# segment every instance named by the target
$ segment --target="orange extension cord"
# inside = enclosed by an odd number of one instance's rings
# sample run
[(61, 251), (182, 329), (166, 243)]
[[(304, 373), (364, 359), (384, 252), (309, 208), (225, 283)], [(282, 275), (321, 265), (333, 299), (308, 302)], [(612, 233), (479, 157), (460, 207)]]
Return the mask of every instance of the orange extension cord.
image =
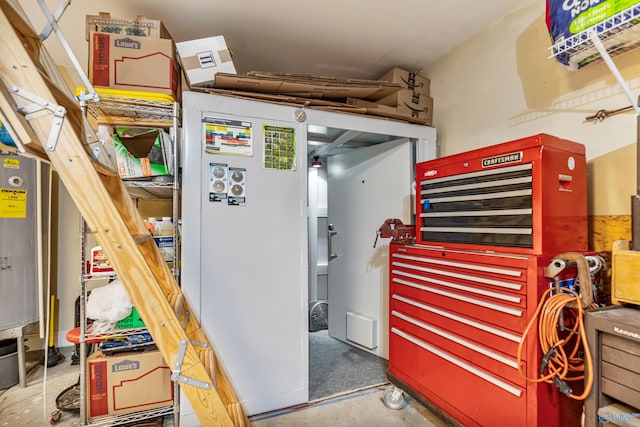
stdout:
[[(587, 343), (583, 320), (584, 316), (584, 310), (579, 296), (576, 292), (565, 288), (560, 292), (551, 295), (554, 289), (550, 288), (542, 296), (535, 313), (529, 322), (520, 341), (517, 352), (518, 368), (520, 375), (528, 381), (553, 383), (567, 396), (576, 400), (584, 400), (588, 395), (593, 384), (593, 372), (592, 357)], [(538, 335), (540, 347), (544, 356), (543, 361), (548, 359), (548, 363), (540, 371), (540, 378), (529, 378), (522, 371), (522, 349), (528, 333), (539, 317), (539, 328)], [(566, 306), (573, 308), (578, 312), (572, 329), (563, 331), (567, 334), (565, 338), (559, 337), (559, 324), (563, 310)], [(575, 395), (566, 382), (584, 380), (586, 378), (583, 394)], [(584, 352), (584, 359), (577, 356), (581, 346)], [(547, 373), (543, 375), (545, 369)]]

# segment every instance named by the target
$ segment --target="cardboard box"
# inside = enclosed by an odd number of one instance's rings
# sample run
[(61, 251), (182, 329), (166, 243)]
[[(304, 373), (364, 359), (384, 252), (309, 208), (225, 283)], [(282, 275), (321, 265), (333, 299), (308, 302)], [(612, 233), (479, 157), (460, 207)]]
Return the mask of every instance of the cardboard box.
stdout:
[(378, 80), (401, 84), (403, 88), (412, 90), (414, 92), (424, 95), (429, 95), (430, 81), (428, 78), (421, 76), (414, 72), (412, 72), (396, 67), (385, 74)]
[(377, 101), (378, 104), (392, 106), (408, 105), (416, 109), (421, 109), (428, 106), (430, 97), (413, 91), (409, 89), (403, 89)]
[(113, 139), (115, 147), (117, 168), (121, 178), (145, 178), (155, 176), (172, 175), (173, 155), (173, 147), (169, 134), (160, 129), (138, 128), (116, 127)]
[(177, 100), (179, 96), (180, 75), (172, 39), (164, 39), (113, 34), (97, 32), (91, 32), (89, 43), (89, 79), (94, 86), (133, 91), (151, 92), (168, 94)]
[(419, 103), (409, 102), (403, 99), (402, 98), (396, 107), (396, 113), (401, 116), (410, 117), (417, 120), (426, 125), (432, 125), (433, 113), (433, 99), (428, 96), (421, 95)]
[(173, 385), (171, 379), (171, 371), (158, 350), (152, 351), (132, 352), (109, 356), (99, 351), (93, 353), (86, 359), (87, 367), (86, 385), (87, 395), (87, 415), (91, 419), (107, 416), (119, 415), (169, 406), (173, 404)]
[(413, 104), (402, 104), (394, 106), (390, 106), (355, 98), (347, 98), (346, 103), (353, 106), (366, 109), (366, 113), (372, 115), (397, 119), (407, 121), (411, 123), (431, 126), (433, 114), (433, 98), (422, 96), (423, 100), (420, 108)]
[(85, 37), (88, 41), (91, 31), (109, 33), (126, 36), (126, 35), (157, 38), (171, 39), (171, 36), (160, 20), (150, 19), (144, 16), (140, 15), (133, 19), (119, 18), (113, 18), (108, 12), (99, 12), (99, 15), (86, 15), (86, 32)]
[(235, 74), (236, 70), (232, 59), (232, 55), (223, 36), (217, 36), (206, 38), (175, 43), (182, 67), (189, 85), (197, 87), (214, 87), (216, 73), (222, 72), (224, 73)]
[(410, 89), (404, 89), (396, 93), (388, 96), (378, 101), (379, 104), (390, 106), (395, 106), (396, 112), (399, 116), (408, 117), (421, 121), (424, 124), (431, 125), (433, 113), (433, 100), (431, 97), (421, 94), (415, 92)]

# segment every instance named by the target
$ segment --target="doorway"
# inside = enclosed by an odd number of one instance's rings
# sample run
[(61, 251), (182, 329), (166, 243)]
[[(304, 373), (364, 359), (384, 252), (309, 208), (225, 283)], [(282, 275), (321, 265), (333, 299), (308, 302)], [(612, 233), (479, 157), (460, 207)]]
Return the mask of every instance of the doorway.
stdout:
[(328, 216), (327, 199), (327, 158), (321, 166), (309, 169), (309, 246), (310, 260), (315, 259), (309, 266), (310, 277), (309, 284), (309, 401), (313, 401), (382, 383), (386, 380), (387, 361), (383, 358), (357, 347), (347, 341), (343, 341), (330, 335), (329, 326), (329, 301), (328, 288), (330, 253), (331, 229)]
[[(373, 247), (377, 229), (388, 218), (400, 218), (406, 223), (411, 222), (414, 146), (408, 138), (387, 138), (374, 143), (371, 135), (367, 134), (369, 143), (359, 140), (355, 149), (332, 150), (310, 149), (308, 186), (309, 226), (309, 401), (386, 383), (387, 360), (388, 290), (388, 242), (380, 241)], [(309, 142), (315, 140), (309, 132)]]

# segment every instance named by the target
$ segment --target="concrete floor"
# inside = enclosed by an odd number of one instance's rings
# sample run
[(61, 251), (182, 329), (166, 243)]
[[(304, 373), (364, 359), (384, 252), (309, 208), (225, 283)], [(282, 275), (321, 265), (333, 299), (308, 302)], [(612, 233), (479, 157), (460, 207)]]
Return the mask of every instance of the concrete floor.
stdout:
[[(78, 365), (72, 366), (71, 361), (72, 347), (60, 351), (66, 357), (59, 365), (46, 369), (46, 381), (45, 377), (45, 368), (38, 363), (41, 357), (38, 352), (27, 352), (27, 386), (23, 389), (19, 384), (0, 391), (0, 426), (12, 427), (17, 426), (42, 426), (49, 425), (49, 418), (56, 409), (55, 399), (60, 392), (78, 381), (80, 371)], [(58, 425), (71, 426), (79, 426), (79, 417), (75, 415), (63, 414)]]
[[(375, 387), (364, 389), (290, 408), (251, 417), (251, 425), (256, 427), (309, 426), (330, 426), (334, 427), (349, 426), (410, 426), (443, 427), (448, 425), (406, 394), (404, 408), (396, 410), (388, 408), (382, 400), (386, 385), (380, 385)], [(32, 367), (27, 376), (27, 387), (23, 388), (18, 385), (0, 391), (0, 427), (12, 427), (16, 426), (33, 427), (50, 425), (50, 416), (57, 410), (55, 400), (60, 392), (78, 381), (80, 370), (78, 365), (71, 365), (72, 348), (65, 348), (61, 350), (66, 359), (54, 367), (46, 369), (46, 381), (44, 367), (34, 360), (34, 356), (27, 353), (30, 362), (28, 368)], [(81, 426), (79, 415), (62, 412), (60, 420), (54, 425), (65, 426)], [(173, 420), (169, 416), (164, 423), (164, 427), (174, 427)]]
[(391, 427), (410, 426), (443, 427), (448, 425), (433, 414), (409, 396), (405, 396), (405, 406), (401, 409), (390, 409), (384, 404), (382, 399), (386, 387), (375, 387), (301, 406), (252, 417), (252, 426), (261, 427), (301, 426), (314, 427), (363, 427), (380, 426)]

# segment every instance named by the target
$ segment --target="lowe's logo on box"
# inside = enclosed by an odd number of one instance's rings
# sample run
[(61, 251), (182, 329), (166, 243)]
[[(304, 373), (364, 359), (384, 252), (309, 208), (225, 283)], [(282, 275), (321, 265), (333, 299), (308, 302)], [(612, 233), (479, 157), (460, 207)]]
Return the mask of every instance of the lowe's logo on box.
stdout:
[(141, 43), (132, 39), (128, 38), (124, 38), (122, 39), (115, 39), (114, 44), (115, 47), (131, 49), (138, 49), (138, 51), (141, 47)]
[(140, 369), (140, 361), (128, 360), (124, 360), (118, 363), (112, 365), (112, 372), (118, 372), (136, 370)]

